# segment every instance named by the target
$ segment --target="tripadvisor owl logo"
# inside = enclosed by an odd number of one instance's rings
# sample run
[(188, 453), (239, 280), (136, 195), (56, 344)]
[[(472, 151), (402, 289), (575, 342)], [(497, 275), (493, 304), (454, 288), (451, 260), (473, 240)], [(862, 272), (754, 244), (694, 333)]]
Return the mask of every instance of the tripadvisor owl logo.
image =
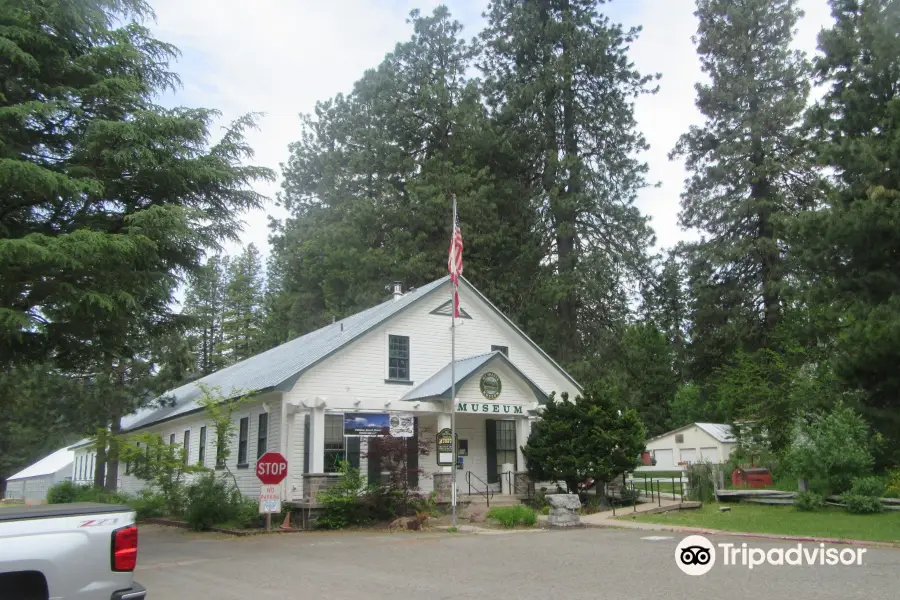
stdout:
[(704, 536), (693, 535), (685, 537), (676, 547), (675, 552), (676, 566), (686, 574), (694, 576), (703, 575), (709, 572), (717, 562), (717, 549), (721, 565), (725, 567), (745, 567), (751, 570), (760, 566), (860, 566), (867, 548), (840, 548), (828, 547), (823, 543), (803, 545), (801, 542), (789, 547), (774, 547), (766, 549), (751, 546), (746, 543), (722, 543), (714, 544)]
[(707, 538), (697, 535), (686, 536), (676, 547), (675, 554), (676, 565), (686, 574), (696, 576), (703, 575), (710, 571), (715, 564), (716, 555), (714, 546)]

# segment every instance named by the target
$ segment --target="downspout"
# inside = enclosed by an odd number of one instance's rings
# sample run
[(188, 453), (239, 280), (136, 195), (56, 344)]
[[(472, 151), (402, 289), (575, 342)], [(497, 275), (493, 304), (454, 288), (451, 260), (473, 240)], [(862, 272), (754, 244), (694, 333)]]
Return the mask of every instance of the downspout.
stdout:
[(287, 422), (287, 401), (286, 394), (282, 392), (281, 399), (281, 424), (280, 447), (281, 453), (288, 461), (288, 476), (282, 484), (282, 500), (293, 499), (287, 497), (287, 486), (292, 484), (292, 466), (291, 459), (288, 454), (288, 450), (289, 446), (287, 437), (290, 429)]

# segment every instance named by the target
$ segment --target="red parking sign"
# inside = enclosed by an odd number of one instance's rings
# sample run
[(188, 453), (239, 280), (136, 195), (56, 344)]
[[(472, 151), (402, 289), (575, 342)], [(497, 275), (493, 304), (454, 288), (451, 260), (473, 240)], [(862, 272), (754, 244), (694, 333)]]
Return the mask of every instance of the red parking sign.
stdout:
[(267, 452), (257, 460), (256, 471), (257, 476), (263, 484), (272, 485), (278, 484), (284, 480), (287, 475), (288, 462), (283, 455), (277, 452)]

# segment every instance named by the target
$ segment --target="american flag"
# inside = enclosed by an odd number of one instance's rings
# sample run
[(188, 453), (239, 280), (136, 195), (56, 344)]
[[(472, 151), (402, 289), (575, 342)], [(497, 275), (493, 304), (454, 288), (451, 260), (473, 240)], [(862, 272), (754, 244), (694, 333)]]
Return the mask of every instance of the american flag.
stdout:
[(453, 311), (453, 317), (459, 317), (459, 297), (458, 288), (459, 278), (463, 272), (463, 241), (460, 228), (458, 215), (456, 212), (455, 198), (454, 201), (454, 211), (455, 221), (450, 244), (448, 263), (448, 269), (450, 274), (450, 278), (454, 286), (453, 297), (454, 306)]

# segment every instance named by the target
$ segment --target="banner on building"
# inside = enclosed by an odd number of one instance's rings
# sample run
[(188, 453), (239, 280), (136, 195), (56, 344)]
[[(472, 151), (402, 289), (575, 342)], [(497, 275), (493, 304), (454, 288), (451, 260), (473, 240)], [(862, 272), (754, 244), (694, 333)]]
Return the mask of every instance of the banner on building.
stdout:
[(403, 438), (410, 438), (414, 436), (414, 415), (394, 414), (390, 416), (389, 422), (390, 424), (390, 435), (394, 437)]
[(365, 437), (387, 435), (390, 431), (390, 416), (386, 413), (344, 413), (344, 436)]

